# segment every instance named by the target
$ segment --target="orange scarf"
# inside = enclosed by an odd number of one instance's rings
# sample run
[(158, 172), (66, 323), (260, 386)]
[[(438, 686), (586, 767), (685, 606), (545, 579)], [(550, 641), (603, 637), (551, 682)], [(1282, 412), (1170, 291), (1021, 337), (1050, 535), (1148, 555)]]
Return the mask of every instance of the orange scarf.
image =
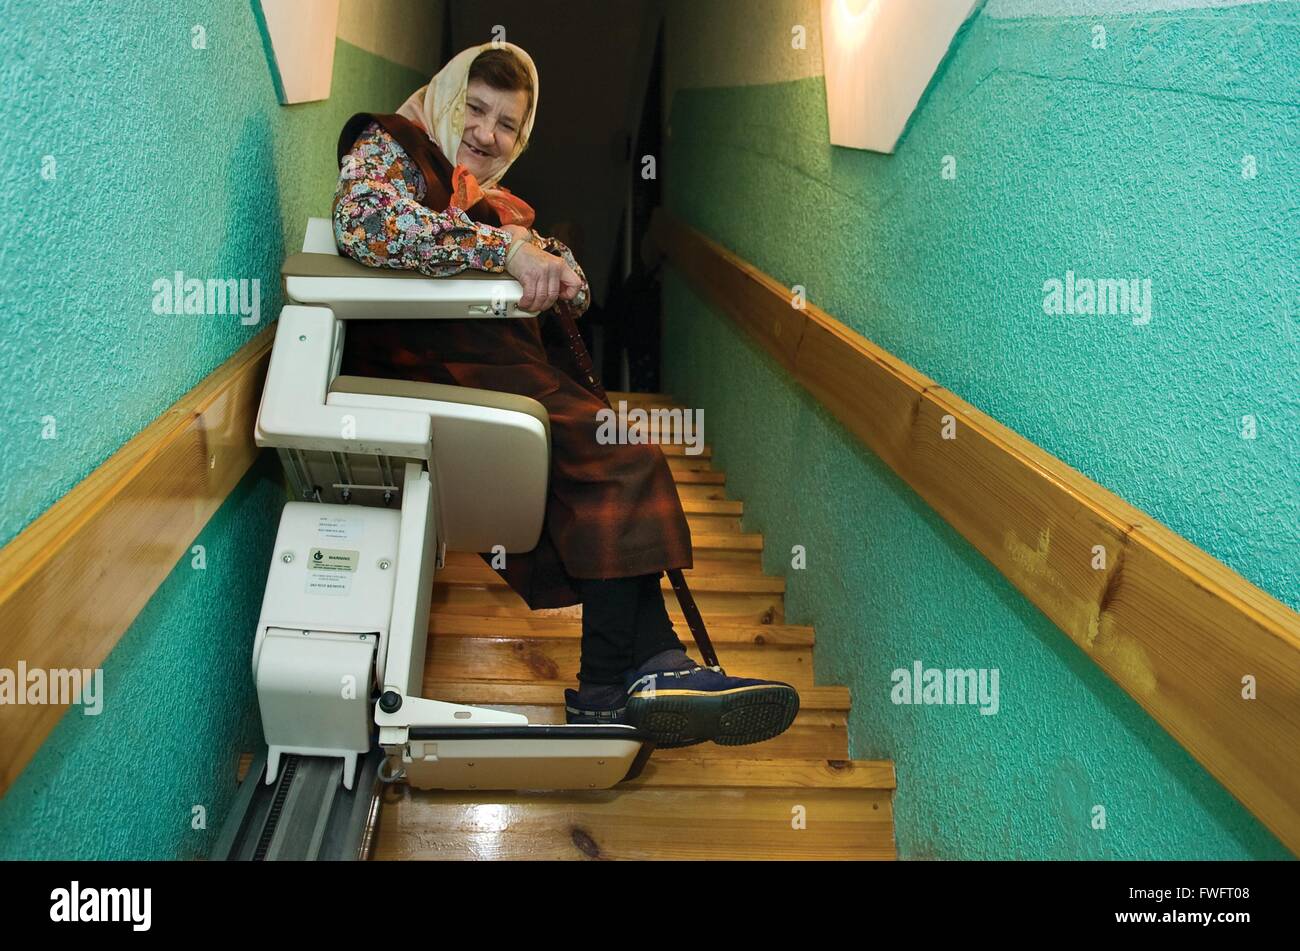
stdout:
[(529, 204), (502, 186), (486, 190), (480, 187), (475, 177), (465, 165), (455, 165), (452, 176), (452, 193), (450, 204), (462, 210), (470, 208), (484, 197), (499, 215), (502, 227), (515, 224), (530, 229), (535, 219), (535, 211)]

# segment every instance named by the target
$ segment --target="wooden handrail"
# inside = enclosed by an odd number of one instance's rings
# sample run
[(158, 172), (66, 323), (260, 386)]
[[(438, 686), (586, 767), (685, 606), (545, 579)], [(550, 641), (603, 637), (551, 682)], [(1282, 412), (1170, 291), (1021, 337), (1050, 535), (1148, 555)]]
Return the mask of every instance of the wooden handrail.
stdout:
[[(56, 670), (98, 668), (213, 514), (245, 474), (259, 451), (253, 440), (253, 429), (275, 331), (272, 323), (39, 517), (0, 551), (0, 668)], [(64, 713), (67, 704), (0, 705), (0, 795), (4, 795)]]
[[(1292, 851), (1300, 855), (1300, 615), (1165, 526), (945, 389), (811, 304), (795, 309), (791, 290), (659, 208), (651, 225), (655, 240), (698, 292), (743, 329), (1103, 669)], [(1256, 699), (1243, 699), (1246, 677), (1255, 678)], [(1106, 551), (1106, 568), (1092, 568), (1098, 544)]]

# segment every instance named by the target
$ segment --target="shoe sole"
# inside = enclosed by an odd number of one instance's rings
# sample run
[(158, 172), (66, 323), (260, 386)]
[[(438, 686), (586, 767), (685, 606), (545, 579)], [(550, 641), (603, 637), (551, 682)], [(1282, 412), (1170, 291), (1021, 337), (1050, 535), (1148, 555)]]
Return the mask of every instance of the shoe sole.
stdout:
[(799, 696), (793, 688), (776, 685), (744, 687), (729, 691), (656, 690), (651, 696), (630, 696), (627, 705), (627, 722), (651, 735), (659, 748), (676, 748), (711, 741), (724, 746), (747, 745), (764, 741), (781, 734), (793, 723), (799, 708)]

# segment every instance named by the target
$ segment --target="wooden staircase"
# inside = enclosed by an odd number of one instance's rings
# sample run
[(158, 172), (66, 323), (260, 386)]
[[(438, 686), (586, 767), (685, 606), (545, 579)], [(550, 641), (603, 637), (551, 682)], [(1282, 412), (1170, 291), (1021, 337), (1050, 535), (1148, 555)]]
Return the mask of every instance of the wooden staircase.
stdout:
[[(420, 791), (400, 784), (387, 789), (373, 856), (382, 859), (889, 859), (896, 857), (890, 797), (895, 784), (892, 762), (849, 760), (846, 731), (850, 700), (847, 687), (813, 685), (814, 628), (784, 623), (784, 579), (761, 573), (762, 537), (740, 531), (743, 502), (725, 498), (725, 473), (712, 469), (710, 448), (689, 457), (681, 445), (663, 445), (692, 531), (695, 567), (685, 572), (723, 666), (729, 674), (786, 681), (799, 690), (802, 707), (787, 732), (762, 744), (725, 748), (712, 743), (654, 752), (640, 777), (611, 789), (546, 792)], [(435, 579), (424, 696), (522, 713), (536, 723), (564, 723), (563, 689), (575, 686), (580, 661), (581, 607), (533, 611), (475, 554), (452, 553)], [(677, 633), (696, 661), (700, 659), (666, 576), (661, 583)], [(674, 405), (666, 394), (608, 393), (610, 400), (648, 408)]]

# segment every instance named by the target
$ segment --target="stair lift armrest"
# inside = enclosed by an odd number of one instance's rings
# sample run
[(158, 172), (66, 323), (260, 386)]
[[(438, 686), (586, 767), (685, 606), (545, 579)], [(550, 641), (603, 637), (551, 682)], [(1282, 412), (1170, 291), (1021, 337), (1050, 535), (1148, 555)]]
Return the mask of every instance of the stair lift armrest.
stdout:
[(537, 317), (538, 312), (523, 310), (516, 305), (523, 295), (522, 284), (509, 274), (468, 269), (446, 277), (434, 277), (412, 270), (368, 266), (339, 253), (332, 219), (317, 217), (309, 218), (301, 252), (286, 258), (281, 270), (288, 299), (296, 303), (328, 306), (339, 319), (441, 319)]
[(507, 274), (468, 269), (446, 277), (432, 277), (416, 271), (366, 266), (350, 258), (335, 254), (305, 252), (289, 256), (282, 269), (287, 297), (294, 302), (328, 307), (341, 319), (488, 319), (537, 317), (537, 312), (524, 310), (516, 306), (523, 295), (522, 283)]
[(257, 446), (371, 454), (427, 460), (431, 455), (432, 422), (427, 414), (389, 409), (332, 406), (327, 404), (327, 393), (342, 354), (342, 322), (330, 308), (286, 305), (281, 312), (254, 435)]

